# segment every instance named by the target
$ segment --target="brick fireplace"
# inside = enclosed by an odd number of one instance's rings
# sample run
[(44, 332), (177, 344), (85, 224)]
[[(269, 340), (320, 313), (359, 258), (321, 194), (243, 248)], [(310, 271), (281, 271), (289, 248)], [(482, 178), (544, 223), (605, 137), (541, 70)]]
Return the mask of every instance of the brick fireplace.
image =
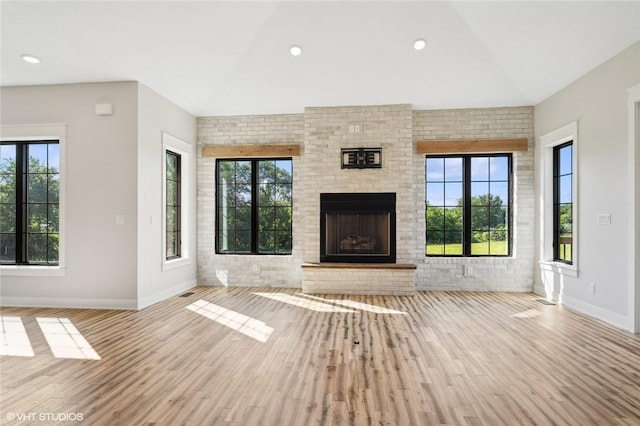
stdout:
[[(305, 187), (304, 197), (305, 261), (302, 266), (302, 290), (307, 293), (372, 294), (412, 294), (415, 290), (415, 265), (412, 261), (414, 249), (412, 230), (414, 212), (412, 188), (413, 179), (412, 111), (410, 105), (305, 108), (305, 181), (315, 183)], [(341, 167), (341, 149), (381, 148), (381, 168), (350, 169)]]

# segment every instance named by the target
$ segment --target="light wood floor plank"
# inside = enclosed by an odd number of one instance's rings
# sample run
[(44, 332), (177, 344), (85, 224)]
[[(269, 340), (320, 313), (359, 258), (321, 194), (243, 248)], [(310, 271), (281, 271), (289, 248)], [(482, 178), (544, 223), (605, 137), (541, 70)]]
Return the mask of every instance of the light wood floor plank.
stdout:
[[(543, 305), (531, 294), (471, 292), (420, 292), (410, 297), (374, 296), (307, 296), (294, 289), (207, 288), (198, 286), (191, 297), (175, 297), (138, 312), (101, 310), (2, 308), (1, 315), (21, 317), (35, 353), (33, 358), (0, 356), (0, 422), (9, 424), (7, 413), (82, 413), (86, 425), (180, 424), (235, 425), (539, 425), (640, 424), (640, 338), (556, 306)], [(68, 318), (103, 359), (99, 360), (55, 359), (35, 318)], [(264, 343), (186, 308), (199, 299), (261, 322), (273, 330)], [(304, 308), (304, 302), (327, 305), (327, 313)], [(384, 314), (350, 302), (401, 312)], [(267, 293), (296, 302), (292, 305), (256, 293)]]

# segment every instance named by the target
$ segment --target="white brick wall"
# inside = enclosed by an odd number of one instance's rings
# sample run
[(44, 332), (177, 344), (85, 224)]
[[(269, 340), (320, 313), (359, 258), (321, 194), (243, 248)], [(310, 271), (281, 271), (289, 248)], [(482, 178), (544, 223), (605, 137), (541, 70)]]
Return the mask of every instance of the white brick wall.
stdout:
[[(302, 262), (319, 262), (319, 193), (324, 192), (397, 192), (397, 263), (416, 263), (415, 280), (417, 289), (445, 289), (531, 291), (533, 283), (533, 212), (534, 192), (533, 169), (533, 108), (527, 107), (457, 110), (412, 111), (411, 105), (306, 108), (305, 114), (226, 117), (204, 117), (198, 119), (198, 145), (299, 143), (304, 144), (302, 157), (294, 158), (293, 216), (294, 248), (291, 256), (247, 256), (215, 254), (215, 158), (198, 158), (198, 271), (200, 284), (239, 286), (277, 286), (302, 287)], [(514, 248), (512, 258), (428, 258), (424, 257), (425, 237), (424, 205), (425, 201), (425, 155), (414, 154), (413, 143), (420, 140), (437, 139), (475, 139), (524, 137), (529, 139), (529, 152), (514, 154)], [(383, 169), (348, 170), (340, 168), (340, 147), (383, 147)], [(307, 279), (318, 283), (318, 291), (333, 290), (338, 286), (347, 293), (346, 283), (383, 282), (395, 281), (376, 270), (367, 273), (357, 272), (358, 277), (331, 272), (327, 273), (315, 271), (307, 275)], [(472, 266), (475, 272), (473, 277), (462, 276), (464, 265)], [(408, 274), (395, 278), (396, 285), (404, 286)], [(360, 133), (349, 132), (351, 125), (360, 125)], [(394, 291), (378, 286), (381, 293)]]
[[(413, 142), (434, 139), (481, 139), (504, 138), (527, 138), (529, 142), (528, 152), (513, 154), (514, 185), (513, 190), (513, 256), (509, 258), (448, 258), (424, 257), (426, 239), (424, 210), (425, 200), (425, 155), (414, 154), (414, 183), (416, 196), (414, 228), (414, 256), (412, 261), (418, 265), (416, 273), (416, 289), (531, 291), (533, 287), (534, 257), (534, 218), (533, 107), (512, 107), (478, 109), (419, 111), (413, 111)], [(464, 265), (472, 266), (474, 272), (473, 276), (463, 276)]]
[(215, 158), (202, 158), (202, 145), (247, 144), (287, 144), (304, 142), (304, 114), (299, 114), (283, 115), (218, 117), (206, 117), (198, 118), (197, 196), (198, 206), (197, 218), (198, 222), (198, 282), (202, 285), (218, 285), (244, 287), (266, 286), (281, 287), (301, 287), (301, 270), (300, 266), (303, 261), (303, 245), (302, 222), (300, 195), (304, 186), (302, 179), (300, 157), (293, 157), (293, 248), (291, 256), (251, 255), (215, 255)]

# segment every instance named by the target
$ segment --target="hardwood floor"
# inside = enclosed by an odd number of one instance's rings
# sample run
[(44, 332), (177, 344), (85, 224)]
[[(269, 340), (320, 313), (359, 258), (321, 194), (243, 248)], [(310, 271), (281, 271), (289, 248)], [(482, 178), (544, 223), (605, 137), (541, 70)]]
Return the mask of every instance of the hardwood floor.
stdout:
[[(175, 297), (139, 312), (95, 310), (1, 308), (2, 317), (21, 317), (35, 357), (0, 356), (0, 422), (19, 425), (11, 416), (47, 413), (81, 414), (83, 421), (64, 424), (115, 425), (165, 424), (246, 425), (382, 424), (401, 425), (502, 425), (537, 424), (541, 425), (640, 424), (640, 338), (555, 306), (542, 305), (532, 294), (452, 292), (418, 292), (414, 297), (368, 296), (306, 296), (293, 289), (238, 289), (197, 287), (191, 297)], [(55, 358), (35, 318), (68, 318), (102, 359), (96, 360)], [(48, 424), (35, 418), (34, 424)]]

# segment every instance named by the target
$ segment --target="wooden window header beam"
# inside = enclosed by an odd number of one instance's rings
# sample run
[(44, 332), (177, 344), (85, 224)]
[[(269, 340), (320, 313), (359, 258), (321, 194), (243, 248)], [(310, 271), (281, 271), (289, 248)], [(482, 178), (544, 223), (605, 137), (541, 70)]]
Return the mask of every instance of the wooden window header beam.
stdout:
[(524, 138), (516, 139), (477, 139), (455, 140), (436, 140), (420, 141), (416, 143), (416, 153), (421, 154), (446, 154), (469, 153), (490, 153), (513, 152), (523, 152), (528, 150), (528, 140)]
[(252, 144), (246, 145), (205, 145), (202, 150), (202, 157), (230, 158), (243, 157), (259, 157), (263, 158), (276, 157), (287, 157), (300, 156), (301, 149), (299, 144)]

